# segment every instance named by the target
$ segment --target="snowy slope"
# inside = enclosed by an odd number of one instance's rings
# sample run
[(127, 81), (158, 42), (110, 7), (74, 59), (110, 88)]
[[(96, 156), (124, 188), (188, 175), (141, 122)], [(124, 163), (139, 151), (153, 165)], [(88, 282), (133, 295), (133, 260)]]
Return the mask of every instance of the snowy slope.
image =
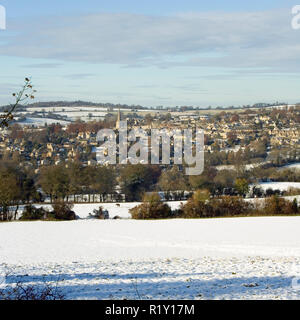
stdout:
[(33, 118), (28, 117), (26, 120), (18, 122), (19, 125), (23, 125), (26, 126), (30, 125), (37, 126), (44, 126), (46, 122), (47, 125), (56, 124), (58, 123), (62, 125), (66, 125), (70, 123), (70, 122), (65, 121), (61, 120), (46, 118)]
[(293, 163), (295, 164), (290, 164), (285, 166), (279, 169), (293, 169), (300, 170), (300, 163)]
[(262, 217), (260, 218), (239, 218), (217, 219), (185, 220), (180, 219), (159, 221), (109, 220), (105, 221), (93, 220), (81, 220), (69, 222), (17, 222), (0, 224), (0, 254), (3, 262), (12, 263), (56, 262), (89, 261), (124, 259), (159, 258), (178, 257), (185, 258), (209, 256), (248, 256), (252, 255), (277, 256), (295, 256), (300, 257), (300, 236), (299, 231), (300, 217)]
[(299, 231), (300, 217), (262, 217), (260, 218), (242, 218), (187, 220), (144, 221), (126, 220), (81, 220), (66, 222), (22, 222), (0, 223), (0, 267), (11, 273), (6, 282), (14, 283), (19, 280), (38, 285), (42, 281), (58, 282), (67, 298), (138, 299), (136, 286), (141, 296), (146, 299), (197, 299), (262, 298), (275, 299), (300, 298), (300, 292), (291, 287), (292, 278), (300, 275), (300, 235)]
[[(127, 203), (119, 203), (118, 205), (115, 203), (103, 203), (81, 204), (75, 204), (72, 210), (73, 210), (80, 219), (84, 219), (89, 218), (89, 213), (92, 214), (94, 209), (99, 209), (100, 205), (104, 209), (108, 210), (110, 218), (112, 219), (117, 216), (121, 218), (131, 218), (131, 213), (130, 215), (129, 210), (141, 204), (140, 202), (129, 202)], [(173, 201), (171, 202), (167, 202), (169, 206), (170, 206), (172, 210), (179, 209), (181, 203), (186, 203), (186, 201), (181, 202), (179, 201)], [(43, 206), (45, 209), (52, 210), (52, 206), (49, 204), (45, 205), (34, 205), (38, 208)], [(20, 212), (21, 212), (23, 208), (20, 208)]]
[(256, 184), (264, 190), (271, 189), (275, 190), (286, 191), (290, 188), (299, 188), (300, 190), (300, 183), (298, 182), (268, 182), (264, 183)]

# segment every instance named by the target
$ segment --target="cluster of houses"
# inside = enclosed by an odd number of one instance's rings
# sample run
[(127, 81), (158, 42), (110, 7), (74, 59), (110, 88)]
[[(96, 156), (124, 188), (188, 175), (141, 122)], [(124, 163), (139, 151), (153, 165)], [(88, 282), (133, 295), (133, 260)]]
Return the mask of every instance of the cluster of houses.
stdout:
[[(241, 142), (250, 141), (255, 141), (267, 136), (270, 144), (269, 148), (277, 148), (281, 146), (300, 146), (300, 122), (299, 124), (300, 111), (298, 106), (298, 109), (286, 109), (286, 113), (282, 116), (274, 117), (273, 110), (267, 109), (263, 109), (249, 112), (235, 113), (230, 113), (222, 112), (218, 114), (211, 113), (203, 114), (200, 112), (172, 112), (168, 113), (168, 117), (161, 117), (161, 112), (151, 113), (151, 122), (147, 117), (147, 112), (143, 112), (144, 116), (133, 119), (129, 114), (123, 116), (118, 111), (116, 125), (113, 129), (117, 130), (122, 117), (128, 121), (128, 128), (142, 128), (148, 132), (152, 129), (177, 129), (196, 128), (203, 129), (208, 140), (212, 141), (219, 146), (218, 150), (239, 150)], [(86, 165), (92, 165), (96, 163), (94, 149), (100, 145), (96, 140), (97, 132), (86, 131), (78, 132), (75, 136), (67, 134), (67, 126), (63, 126), (64, 136), (59, 142), (49, 142), (42, 144), (31, 144), (26, 137), (12, 137), (10, 129), (2, 129), (0, 132), (0, 154), (4, 157), (8, 155), (17, 159), (21, 159), (22, 163), (26, 163), (35, 167), (51, 164), (57, 164), (63, 161), (70, 161), (79, 160)], [(23, 126), (21, 130), (37, 137), (44, 128), (42, 127)], [(214, 148), (211, 143), (204, 146), (207, 151), (213, 152)]]

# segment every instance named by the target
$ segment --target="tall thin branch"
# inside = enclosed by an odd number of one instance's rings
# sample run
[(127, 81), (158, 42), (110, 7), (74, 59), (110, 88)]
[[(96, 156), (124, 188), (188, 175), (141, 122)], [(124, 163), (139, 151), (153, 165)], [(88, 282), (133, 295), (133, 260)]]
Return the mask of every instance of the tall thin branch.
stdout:
[(24, 83), (21, 90), (17, 93), (13, 93), (12, 95), (15, 99), (14, 103), (10, 105), (10, 109), (6, 111), (5, 112), (5, 113), (0, 115), (0, 128), (4, 127), (8, 127), (10, 121), (14, 120), (14, 116), (13, 114), (16, 110), (20, 103), (35, 98), (34, 94), (35, 94), (36, 90), (33, 89), (33, 86), (30, 78), (25, 78)]

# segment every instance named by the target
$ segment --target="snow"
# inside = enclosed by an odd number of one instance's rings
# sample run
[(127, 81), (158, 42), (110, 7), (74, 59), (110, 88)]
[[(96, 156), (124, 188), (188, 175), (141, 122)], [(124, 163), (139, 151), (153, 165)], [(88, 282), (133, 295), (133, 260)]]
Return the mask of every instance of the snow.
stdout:
[(83, 204), (76, 204), (73, 209), (77, 216), (78, 216), (82, 219), (88, 218), (90, 212), (91, 214), (95, 208), (96, 209), (98, 210), (100, 206), (101, 206), (109, 212), (110, 218), (114, 218), (114, 217), (118, 216), (122, 218), (131, 218), (131, 216), (129, 212), (130, 209), (134, 208), (137, 204), (138, 203), (120, 203), (118, 207), (116, 203), (101, 204), (103, 203), (99, 204), (91, 204), (87, 205)]
[[(2, 244), (0, 248), (2, 262), (51, 262), (94, 261), (106, 259), (166, 258), (175, 257), (185, 258), (211, 256), (235, 256), (240, 255), (247, 256), (252, 255), (287, 256), (291, 255), (300, 257), (299, 217), (264, 217), (260, 218), (205, 219), (195, 220), (184, 220), (180, 219), (155, 221), (115, 220), (81, 220), (69, 222), (23, 222), (1, 223), (0, 228), (0, 238)], [(268, 227), (268, 233), (264, 232)], [(14, 237), (10, 236), (13, 231)]]
[(54, 107), (46, 107), (42, 108), (36, 107), (32, 107), (26, 108), (26, 111), (29, 112), (44, 112), (42, 111), (49, 112), (54, 112), (58, 113), (69, 112), (78, 112), (82, 111), (91, 112), (99, 112), (97, 111), (106, 112), (108, 108), (104, 108), (92, 106), (72, 106), (74, 107), (67, 106), (63, 107), (57, 106)]
[(295, 164), (290, 164), (282, 167), (279, 169), (293, 169), (300, 170), (300, 163), (293, 163)]
[[(129, 202), (127, 203), (103, 203), (81, 204), (75, 204), (72, 210), (73, 210), (80, 219), (85, 219), (89, 218), (89, 213), (92, 214), (94, 209), (98, 210), (100, 206), (104, 209), (108, 210), (110, 218), (112, 219), (117, 216), (121, 218), (127, 219), (131, 218), (131, 213), (130, 215), (129, 210), (141, 204), (140, 202)], [(167, 202), (169, 206), (170, 206), (172, 210), (179, 209), (181, 203), (186, 203), (186, 201), (173, 201), (171, 202)], [(49, 210), (53, 210), (51, 204), (45, 205), (33, 205), (38, 208), (42, 207)], [(24, 209), (20, 208), (20, 212)]]
[(91, 110), (81, 111), (71, 111), (59, 112), (55, 112), (55, 114), (65, 116), (76, 119), (76, 118), (81, 117), (88, 117), (88, 116), (91, 112), (92, 116), (106, 117), (104, 116), (108, 113), (102, 111), (90, 109)]
[(292, 202), (292, 200), (293, 202), (295, 198), (296, 199), (299, 206), (300, 202), (300, 195), (296, 195), (298, 196), (289, 196), (283, 197), (283, 198)]
[(268, 182), (264, 183), (260, 183), (256, 185), (260, 187), (264, 190), (271, 189), (275, 190), (286, 191), (291, 188), (293, 188), (300, 189), (300, 182)]
[(26, 120), (18, 122), (19, 125), (27, 126), (28, 125), (38, 126), (42, 126), (46, 123), (47, 125), (56, 124), (58, 123), (62, 125), (66, 125), (70, 123), (69, 122), (61, 120), (46, 118), (34, 118), (26, 117)]
[[(247, 198), (245, 199), (244, 200), (251, 203), (263, 204), (263, 202), (267, 199), (269, 198)], [(282, 198), (289, 201), (293, 202), (295, 198), (300, 205), (300, 195), (295, 195), (293, 196), (285, 196), (280, 198)]]
[[(67, 125), (72, 121), (79, 119), (79, 118), (84, 121), (89, 121), (97, 119), (104, 119), (104, 118), (108, 112), (106, 108), (102, 108), (83, 106), (76, 107), (52, 107), (38, 108), (34, 107), (25, 109), (27, 111), (21, 111), (19, 115), (25, 116), (26, 120), (18, 122), (21, 125), (27, 125), (42, 126), (46, 123), (49, 125), (55, 123), (59, 123), (63, 125)], [(52, 113), (60, 116), (65, 118), (69, 121), (50, 119), (52, 118), (48, 115), (51, 118), (47, 118), (47, 113)], [(33, 118), (32, 113), (35, 113)]]
[(81, 220), (66, 222), (22, 222), (0, 223), (0, 267), (11, 273), (6, 280), (9, 285), (19, 280), (37, 285), (44, 281), (57, 282), (68, 299), (138, 299), (138, 294), (145, 299), (288, 299), (300, 298), (300, 293), (291, 286), (293, 277), (300, 275), (300, 236), (299, 231), (300, 217), (257, 217), (253, 218), (241, 218), (186, 220), (179, 219), (155, 221), (115, 220)]
[[(246, 170), (250, 170), (254, 168), (259, 167), (266, 163), (267, 162), (259, 162), (261, 163), (257, 163), (242, 165), (242, 167)], [(233, 165), (220, 165), (215, 167), (218, 171), (225, 170), (237, 170), (237, 167)]]

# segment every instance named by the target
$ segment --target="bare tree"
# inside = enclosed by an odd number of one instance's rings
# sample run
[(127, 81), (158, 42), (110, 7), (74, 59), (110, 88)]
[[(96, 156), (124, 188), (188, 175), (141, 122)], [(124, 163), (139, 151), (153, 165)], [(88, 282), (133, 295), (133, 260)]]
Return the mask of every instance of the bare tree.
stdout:
[(35, 98), (34, 93), (35, 95), (36, 90), (33, 89), (33, 85), (32, 84), (31, 79), (26, 77), (24, 81), (24, 83), (20, 91), (11, 95), (15, 98), (15, 102), (9, 106), (8, 110), (4, 110), (4, 114), (0, 114), (0, 128), (4, 127), (8, 127), (9, 123), (9, 121), (13, 120), (14, 116), (13, 115), (17, 108), (19, 104), (29, 99), (33, 99)]

